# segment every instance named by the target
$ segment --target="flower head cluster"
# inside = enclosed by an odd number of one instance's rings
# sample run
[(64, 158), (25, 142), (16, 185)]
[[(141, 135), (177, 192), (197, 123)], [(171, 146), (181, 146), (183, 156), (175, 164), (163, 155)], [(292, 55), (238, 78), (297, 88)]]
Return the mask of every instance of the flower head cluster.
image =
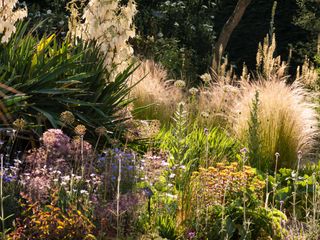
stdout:
[(26, 125), (26, 121), (22, 118), (18, 118), (20, 119), (16, 119), (13, 123), (13, 125), (14, 129), (19, 130), (20, 130), (24, 129)]
[(203, 204), (210, 205), (222, 205), (224, 200), (226, 202), (235, 198), (239, 194), (243, 191), (249, 189), (254, 194), (260, 194), (265, 184), (264, 182), (259, 180), (256, 175), (253, 169), (248, 166), (244, 166), (242, 170), (240, 166), (237, 162), (234, 162), (229, 165), (222, 163), (218, 163), (216, 167), (209, 167), (208, 169), (200, 168), (198, 172), (194, 172), (191, 179), (193, 192), (194, 192), (193, 196), (195, 196), (202, 200)]
[(0, 2), (0, 38), (2, 43), (4, 43), (8, 42), (12, 34), (16, 31), (15, 24), (17, 21), (22, 19), (26, 17), (27, 15), (27, 9), (25, 8), (18, 9), (14, 11), (17, 7), (18, 0), (2, 0), (2, 2)]
[(174, 82), (174, 86), (178, 88), (182, 88), (186, 87), (186, 85), (185, 81), (181, 80), (178, 80)]
[(48, 149), (53, 151), (57, 151), (61, 153), (64, 153), (68, 151), (70, 149), (68, 149), (70, 138), (63, 133), (60, 129), (50, 129), (43, 133), (43, 137), (42, 138), (44, 146)]
[(136, 12), (136, 6), (133, 0), (129, 0), (126, 6), (121, 6), (118, 0), (90, 0), (87, 6), (82, 17), (84, 23), (78, 23), (76, 29), (75, 35), (85, 40), (95, 39), (101, 47), (101, 50), (106, 54), (105, 65), (109, 73), (111, 73), (111, 79), (127, 67), (133, 54), (133, 48), (128, 43), (129, 38), (135, 36), (135, 32), (133, 26), (133, 18)]
[(189, 89), (189, 93), (193, 96), (195, 96), (199, 91), (199, 89), (198, 89), (194, 87)]
[(65, 124), (72, 124), (75, 120), (75, 118), (72, 112), (68, 111), (65, 111), (61, 113), (60, 116), (60, 120)]
[(80, 124), (81, 125), (77, 125), (74, 130), (76, 134), (80, 136), (84, 136), (86, 132), (86, 127), (85, 126)]
[(200, 76), (200, 77), (204, 83), (209, 83), (212, 79), (211, 75), (207, 73), (204, 74)]

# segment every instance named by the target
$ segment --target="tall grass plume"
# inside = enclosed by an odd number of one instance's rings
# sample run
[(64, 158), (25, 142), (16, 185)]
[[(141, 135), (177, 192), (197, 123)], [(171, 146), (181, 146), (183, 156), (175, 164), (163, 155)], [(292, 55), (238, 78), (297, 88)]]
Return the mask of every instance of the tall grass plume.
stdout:
[(306, 154), (311, 153), (315, 137), (318, 132), (316, 112), (313, 104), (308, 100), (309, 93), (297, 82), (289, 86), (280, 79), (275, 77), (269, 81), (261, 80), (253, 83), (243, 82), (241, 89), (241, 93), (237, 102), (234, 106), (232, 112), (232, 119), (233, 129), (237, 137), (245, 143), (248, 143), (248, 133), (250, 125), (250, 117), (252, 105), (252, 101), (257, 91), (259, 92), (259, 100), (258, 113), (259, 121), (258, 132), (260, 141), (260, 148), (259, 154), (260, 161), (264, 161), (270, 167), (274, 167), (275, 162), (273, 157), (276, 152), (280, 153), (282, 157), (278, 164), (281, 167), (288, 167), (295, 168), (297, 163), (297, 152), (301, 151)]

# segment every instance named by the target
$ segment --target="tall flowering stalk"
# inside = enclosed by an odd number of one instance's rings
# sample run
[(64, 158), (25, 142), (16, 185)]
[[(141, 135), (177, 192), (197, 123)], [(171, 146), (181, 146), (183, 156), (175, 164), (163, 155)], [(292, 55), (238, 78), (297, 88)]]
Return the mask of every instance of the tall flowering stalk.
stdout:
[(1, 214), (1, 219), (2, 235), (2, 239), (6, 239), (5, 223), (4, 214), (4, 206), (3, 187), (3, 178), (4, 174), (3, 159), (3, 154), (0, 155), (1, 166), (1, 170), (0, 185), (0, 192)]
[(17, 21), (22, 19), (26, 17), (27, 15), (27, 10), (26, 8), (16, 9), (17, 7), (18, 0), (2, 0), (0, 3), (0, 37), (1, 43), (7, 43), (9, 40), (12, 34), (16, 31), (15, 24)]
[(133, 53), (133, 48), (128, 43), (128, 39), (135, 36), (135, 31), (133, 25), (133, 18), (136, 12), (136, 6), (134, 0), (129, 0), (126, 6), (120, 4), (118, 0), (90, 0), (84, 11), (82, 18), (84, 23), (78, 23), (74, 31), (72, 34), (85, 40), (90, 40), (95, 39), (100, 46), (102, 51), (106, 54), (105, 61), (105, 66), (110, 74), (110, 79), (112, 79), (119, 73), (128, 67), (129, 61)]

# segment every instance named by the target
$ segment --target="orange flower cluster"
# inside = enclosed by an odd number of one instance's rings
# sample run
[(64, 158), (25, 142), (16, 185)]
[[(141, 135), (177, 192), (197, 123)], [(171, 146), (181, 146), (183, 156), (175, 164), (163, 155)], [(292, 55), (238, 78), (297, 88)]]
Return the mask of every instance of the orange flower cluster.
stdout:
[(240, 193), (242, 197), (242, 192), (248, 190), (257, 196), (261, 194), (263, 189), (265, 185), (264, 181), (259, 180), (258, 177), (253, 168), (246, 166), (241, 167), (237, 162), (234, 162), (227, 166), (225, 163), (217, 163), (216, 167), (209, 167), (208, 169), (200, 168), (198, 172), (193, 172), (191, 179), (192, 203), (202, 203), (199, 205), (205, 204), (206, 206), (219, 205), (225, 204), (232, 199), (236, 198)]

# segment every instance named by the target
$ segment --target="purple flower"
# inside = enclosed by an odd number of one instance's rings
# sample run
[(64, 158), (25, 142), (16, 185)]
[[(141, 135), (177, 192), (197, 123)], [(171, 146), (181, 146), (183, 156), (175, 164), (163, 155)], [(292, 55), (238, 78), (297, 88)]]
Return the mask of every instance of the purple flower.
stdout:
[(189, 239), (193, 239), (196, 235), (195, 231), (189, 231), (188, 234), (187, 234)]
[(246, 153), (248, 152), (247, 147), (246, 149), (245, 147), (241, 149), (240, 152), (245, 154)]

